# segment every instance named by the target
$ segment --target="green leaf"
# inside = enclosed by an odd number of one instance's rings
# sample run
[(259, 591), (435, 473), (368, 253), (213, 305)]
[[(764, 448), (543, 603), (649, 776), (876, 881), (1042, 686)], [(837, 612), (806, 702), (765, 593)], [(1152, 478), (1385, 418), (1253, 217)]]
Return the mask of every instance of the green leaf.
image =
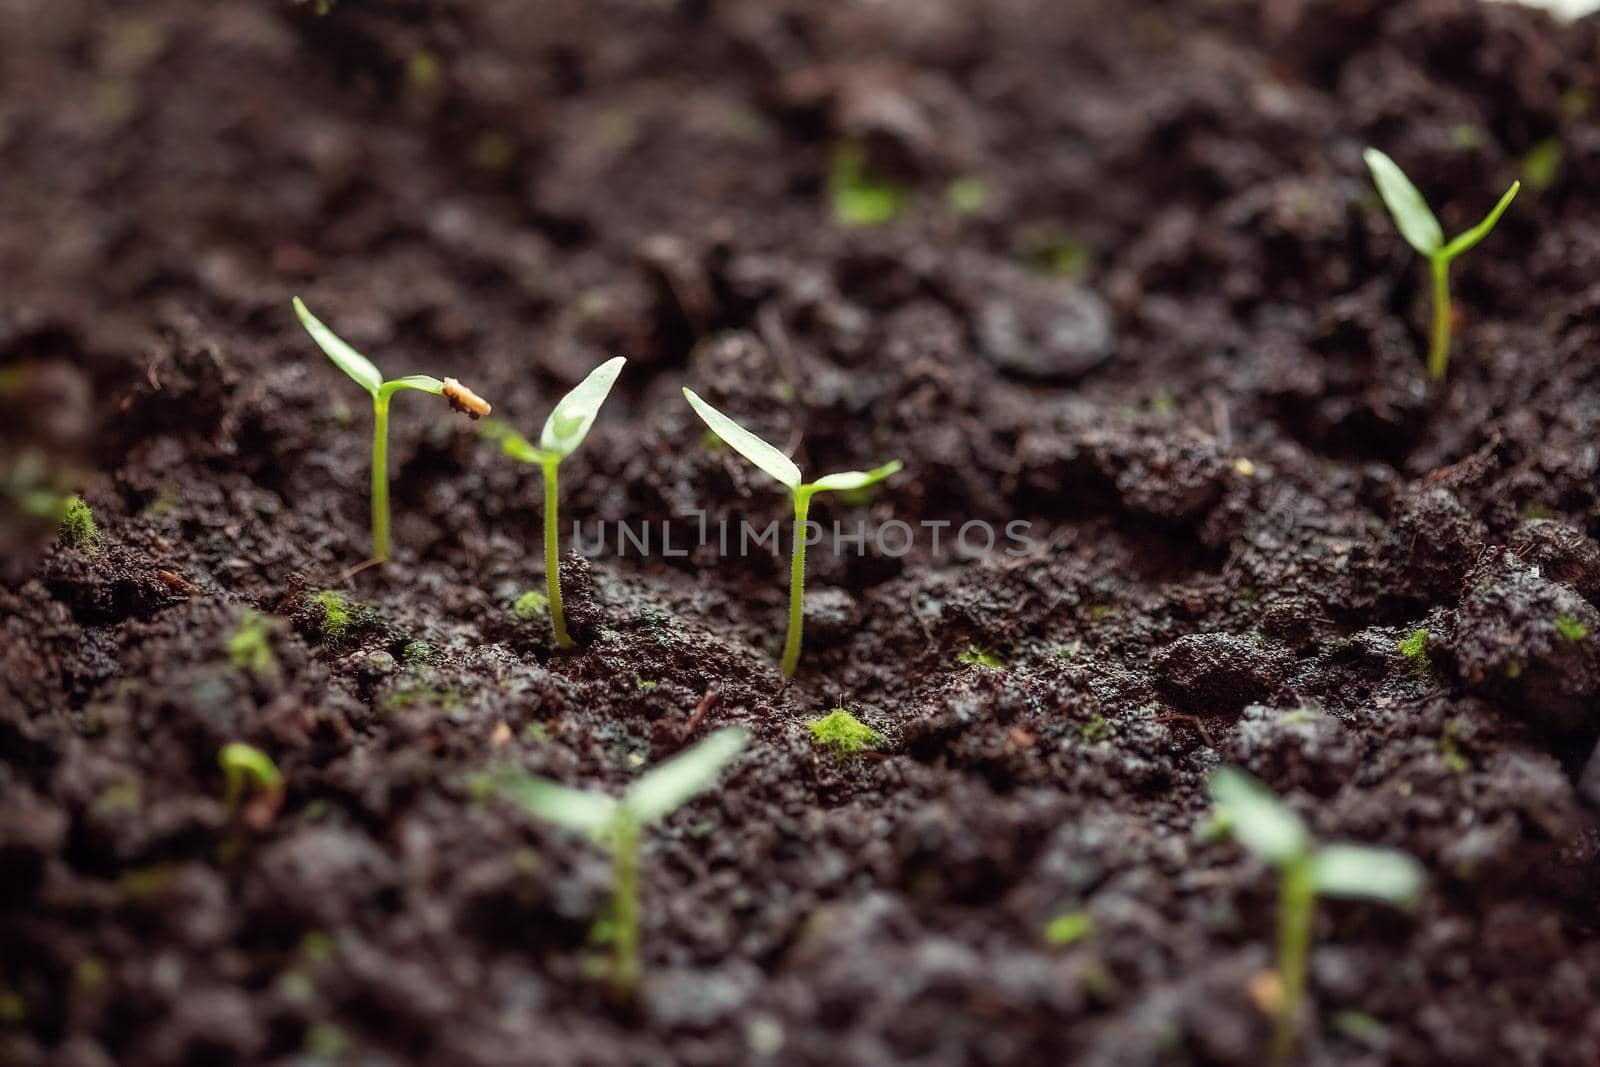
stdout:
[(683, 393), (693, 409), (718, 437), (760, 469), (793, 491), (801, 485), (802, 475), (798, 467), (785, 455), (704, 401), (690, 389), (684, 388)]
[(1364, 157), (1380, 194), (1406, 241), (1416, 250), (1430, 258), (1440, 251), (1444, 241), (1442, 230), (1436, 218), (1417, 189), (1393, 160), (1378, 149), (1370, 147), (1364, 151)]
[(373, 363), (342, 340), (311, 313), (299, 298), (294, 297), (293, 305), (300, 322), (332, 362), (375, 397), (383, 384), (382, 374)]
[(1311, 845), (1310, 835), (1301, 819), (1254, 777), (1236, 767), (1220, 767), (1211, 774), (1209, 787), (1215, 806), (1226, 820), (1234, 837), (1253, 852), (1276, 865), (1282, 865), (1304, 855)]
[(617, 801), (606, 794), (570, 788), (539, 777), (519, 774), (505, 777), (498, 782), (498, 789), (501, 794), (535, 816), (569, 830), (599, 836), (611, 828), (614, 823), (618, 807)]
[(1395, 850), (1352, 845), (1328, 845), (1318, 850), (1313, 859), (1314, 880), (1319, 893), (1331, 896), (1373, 899), (1404, 905), (1415, 900), (1425, 881), (1425, 870), (1413, 857)]
[(820, 491), (861, 489), (881, 481), (903, 469), (903, 463), (897, 459), (870, 471), (847, 471), (828, 475), (811, 484), (810, 488)]
[(421, 391), (437, 395), (443, 392), (443, 383), (439, 379), (425, 375), (411, 375), (396, 379), (383, 382), (380, 392), (391, 394), (402, 389)]
[(546, 421), (541, 434), (540, 448), (560, 458), (565, 458), (578, 448), (589, 431), (626, 361), (625, 357), (615, 357), (598, 366), (577, 386), (563, 397)]
[(738, 728), (725, 728), (715, 732), (694, 746), (651, 769), (636, 780), (626, 792), (623, 803), (640, 825), (646, 825), (666, 816), (713, 783), (723, 766), (744, 748), (749, 738), (745, 730)]
[(1488, 215), (1477, 225), (1453, 239), (1442, 251), (1441, 255), (1447, 260), (1452, 259), (1469, 250), (1483, 240), (1493, 229), (1521, 188), (1521, 181), (1515, 181)]

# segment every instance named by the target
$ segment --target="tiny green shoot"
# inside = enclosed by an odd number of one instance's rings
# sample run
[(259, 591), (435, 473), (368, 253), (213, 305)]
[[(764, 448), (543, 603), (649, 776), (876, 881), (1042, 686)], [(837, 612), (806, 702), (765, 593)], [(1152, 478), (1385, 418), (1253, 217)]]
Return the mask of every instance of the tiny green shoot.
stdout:
[(499, 441), (505, 454), (522, 462), (541, 467), (544, 481), (544, 548), (548, 604), (557, 645), (564, 650), (574, 644), (567, 630), (559, 580), (558, 470), (561, 462), (578, 448), (587, 435), (626, 362), (625, 357), (615, 357), (601, 364), (559, 401), (545, 422), (537, 446), (505, 427), (497, 426), (486, 430), (487, 435)]
[(843, 143), (834, 150), (828, 177), (829, 193), (834, 217), (843, 225), (853, 227), (875, 226), (891, 222), (906, 210), (910, 199), (908, 191), (902, 186), (870, 172), (864, 150), (857, 144)]
[(630, 997), (640, 978), (641, 966), (639, 952), (642, 905), (641, 849), (644, 831), (712, 785), (724, 766), (746, 746), (748, 734), (737, 727), (720, 729), (693, 746), (640, 775), (618, 799), (602, 792), (576, 789), (533, 776), (516, 774), (498, 780), (499, 792), (535, 816), (569, 830), (586, 834), (611, 848), (613, 867), (613, 895), (609, 925), (613, 950), (612, 988), (619, 997)]
[(1487, 216), (1475, 226), (1446, 242), (1441, 226), (1419, 191), (1394, 161), (1380, 150), (1370, 147), (1365, 150), (1364, 157), (1380, 194), (1406, 242), (1429, 260), (1433, 284), (1433, 313), (1428, 365), (1429, 377), (1436, 382), (1444, 380), (1449, 362), (1452, 312), (1449, 285), (1449, 268), (1455, 258), (1474, 247), (1490, 233), (1520, 189), (1521, 181), (1515, 181)]
[(266, 679), (278, 674), (278, 664), (269, 641), (274, 624), (269, 617), (252, 610), (246, 612), (228, 641), (228, 649), (230, 662), (234, 668), (253, 674), (259, 679)]
[(787, 487), (792, 495), (794, 515), (789, 624), (781, 665), (783, 678), (792, 678), (797, 670), (801, 648), (803, 625), (803, 602), (807, 517), (812, 496), (823, 491), (856, 490), (878, 483), (902, 469), (901, 461), (895, 460), (869, 471), (848, 471), (827, 475), (811, 483), (804, 483), (801, 471), (787, 456), (713, 407), (687, 387), (683, 393), (693, 409), (714, 433), (758, 468)]
[(392, 395), (402, 390), (413, 390), (443, 396), (452, 408), (474, 419), (489, 413), (491, 405), (454, 379), (440, 379), (425, 375), (411, 375), (387, 381), (372, 362), (345, 342), (313, 315), (299, 298), (294, 297), (293, 305), (300, 322), (315, 342), (335, 365), (371, 395), (374, 407), (374, 428), (371, 476), (371, 517), (374, 559), (381, 562), (391, 558), (388, 462), (388, 415)]
[(258, 748), (242, 742), (229, 742), (219, 751), (218, 762), (224, 774), (224, 801), (231, 808), (237, 808), (252, 783), (262, 796), (268, 799), (269, 808), (275, 809), (282, 796), (284, 784), (281, 774), (271, 759)]
[(1044, 937), (1047, 944), (1052, 947), (1066, 947), (1093, 933), (1094, 924), (1090, 915), (1082, 910), (1060, 914), (1051, 919), (1044, 929)]
[(1371, 899), (1403, 906), (1413, 903), (1424, 884), (1425, 872), (1414, 858), (1396, 850), (1353, 845), (1317, 843), (1299, 816), (1252, 776), (1239, 769), (1225, 766), (1213, 771), (1208, 784), (1218, 818), (1241, 845), (1280, 870), (1278, 929), (1278, 972), (1283, 994), (1277, 1013), (1272, 1054), (1280, 1062), (1289, 1056), (1294, 1046), (1305, 987), (1315, 902), (1318, 895)]
[(81, 496), (72, 496), (62, 509), (58, 527), (58, 538), (70, 547), (92, 555), (99, 551), (100, 537), (91, 508)]
[(808, 728), (817, 747), (829, 750), (841, 757), (852, 757), (882, 744), (884, 739), (881, 733), (861, 722), (847, 709), (838, 706), (829, 713), (808, 723)]
[(956, 659), (965, 665), (982, 667), (990, 669), (1004, 669), (1005, 663), (1003, 659), (995, 650), (970, 646), (957, 653)]
[(530, 622), (542, 615), (548, 610), (549, 598), (546, 594), (537, 590), (528, 590), (523, 593), (513, 602), (512, 611), (513, 615), (522, 622)]
[(1575, 643), (1583, 640), (1589, 636), (1589, 627), (1581, 619), (1570, 615), (1561, 615), (1556, 619), (1555, 626), (1558, 636), (1563, 640), (1570, 643)]

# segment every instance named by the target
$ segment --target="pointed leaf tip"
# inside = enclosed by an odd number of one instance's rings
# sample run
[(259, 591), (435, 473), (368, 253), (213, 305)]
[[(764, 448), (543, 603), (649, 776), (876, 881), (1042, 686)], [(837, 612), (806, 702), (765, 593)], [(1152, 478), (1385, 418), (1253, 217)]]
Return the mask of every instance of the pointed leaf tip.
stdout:
[(839, 472), (825, 476), (813, 484), (813, 488), (820, 491), (851, 490), (865, 488), (882, 481), (903, 469), (903, 462), (897, 459), (869, 471), (851, 471)]
[(1416, 187), (1393, 160), (1377, 148), (1369, 147), (1362, 153), (1380, 194), (1405, 240), (1421, 254), (1432, 258), (1444, 245), (1443, 232), (1435, 216)]
[(631, 814), (642, 824), (650, 824), (664, 817), (713, 784), (723, 767), (746, 747), (749, 734), (743, 728), (730, 727), (716, 731), (692, 747), (668, 759), (641, 775), (626, 792), (623, 803)]
[(1281, 865), (1304, 855), (1311, 845), (1310, 834), (1300, 817), (1254, 777), (1237, 768), (1224, 766), (1214, 771), (1208, 784), (1216, 809), (1227, 816), (1233, 836), (1250, 850), (1276, 865)]
[(372, 362), (345, 342), (311, 313), (301, 299), (297, 295), (293, 300), (293, 306), (300, 322), (316, 343), (334, 364), (376, 398), (383, 383), (382, 374)]
[(1391, 849), (1342, 844), (1320, 847), (1313, 859), (1313, 875), (1318, 892), (1331, 896), (1380, 900), (1399, 905), (1411, 904), (1420, 893), (1426, 880), (1426, 874), (1421, 864), (1410, 855)]
[(540, 448), (563, 459), (575, 451), (586, 437), (626, 362), (626, 357), (615, 357), (600, 364), (558, 402), (545, 423), (540, 438)]
[(793, 491), (800, 486), (803, 479), (799, 468), (784, 454), (703, 400), (693, 390), (684, 387), (683, 394), (695, 412), (717, 436), (757, 467)]

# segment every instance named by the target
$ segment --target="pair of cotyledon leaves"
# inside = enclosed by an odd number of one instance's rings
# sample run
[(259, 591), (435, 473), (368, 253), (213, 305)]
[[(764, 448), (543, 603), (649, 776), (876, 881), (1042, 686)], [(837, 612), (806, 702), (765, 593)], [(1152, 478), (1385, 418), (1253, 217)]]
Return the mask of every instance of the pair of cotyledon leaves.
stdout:
[(1216, 809), (1235, 838), (1253, 852), (1278, 867), (1310, 859), (1316, 892), (1332, 896), (1375, 899), (1398, 904), (1409, 904), (1420, 892), (1425, 876), (1420, 864), (1410, 856), (1394, 850), (1342, 844), (1318, 845), (1299, 816), (1252, 776), (1235, 768), (1223, 767), (1212, 773), (1209, 786)]
[(530, 813), (566, 829), (601, 838), (625, 825), (641, 827), (656, 823), (712, 784), (723, 767), (747, 745), (748, 733), (739, 727), (718, 729), (697, 744), (640, 775), (620, 797), (594, 791), (575, 789), (535, 776), (515, 775), (500, 779), (500, 792)]
[(1396, 163), (1382, 151), (1368, 147), (1363, 155), (1382, 198), (1394, 218), (1403, 237), (1418, 252), (1431, 259), (1452, 260), (1481, 242), (1495, 226), (1520, 189), (1520, 182), (1514, 182), (1483, 221), (1446, 243), (1441, 225), (1421, 194)]
[(859, 489), (875, 484), (902, 469), (903, 465), (899, 459), (869, 471), (846, 471), (825, 476), (812, 483), (804, 483), (801, 471), (787, 456), (713, 407), (687, 387), (682, 390), (691, 407), (717, 436), (757, 467), (790, 489), (792, 493)]
[(293, 306), (302, 325), (333, 363), (377, 399), (384, 390), (413, 389), (434, 394), (443, 393), (444, 384), (441, 380), (427, 375), (413, 375), (386, 381), (380, 371), (369, 359), (346, 343), (310, 312), (300, 298), (294, 297)]

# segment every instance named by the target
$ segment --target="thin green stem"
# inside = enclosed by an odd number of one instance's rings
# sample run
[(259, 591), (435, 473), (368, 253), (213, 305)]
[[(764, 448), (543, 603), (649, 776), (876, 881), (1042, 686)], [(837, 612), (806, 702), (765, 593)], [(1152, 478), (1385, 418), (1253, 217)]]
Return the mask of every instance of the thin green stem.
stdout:
[(1430, 259), (1433, 288), (1433, 309), (1432, 330), (1428, 366), (1430, 379), (1435, 382), (1442, 382), (1446, 376), (1450, 352), (1451, 330), (1451, 307), (1449, 283), (1449, 260), (1441, 255)]
[(803, 487), (794, 491), (794, 521), (791, 563), (791, 586), (788, 630), (780, 668), (783, 678), (792, 678), (797, 670), (801, 650), (803, 629), (803, 602), (805, 575), (805, 529), (812, 492)]
[(388, 561), (391, 555), (388, 466), (388, 414), (392, 391), (381, 389), (374, 397), (374, 429), (371, 477), (371, 516), (374, 558), (380, 561)]
[(1283, 868), (1279, 900), (1278, 963), (1282, 999), (1277, 1016), (1273, 1045), (1273, 1058), (1279, 1062), (1287, 1060), (1294, 1049), (1304, 995), (1315, 902), (1315, 880), (1311, 856), (1307, 854), (1292, 860)]
[(613, 915), (614, 957), (612, 981), (613, 991), (620, 999), (631, 996), (638, 983), (641, 970), (639, 952), (642, 905), (641, 857), (642, 829), (633, 818), (623, 815), (613, 830)]
[(564, 649), (572, 647), (573, 643), (567, 631), (560, 588), (559, 563), (558, 472), (559, 460), (546, 460), (542, 463), (545, 490), (544, 513), (544, 545), (548, 598), (553, 628), (558, 647)]

